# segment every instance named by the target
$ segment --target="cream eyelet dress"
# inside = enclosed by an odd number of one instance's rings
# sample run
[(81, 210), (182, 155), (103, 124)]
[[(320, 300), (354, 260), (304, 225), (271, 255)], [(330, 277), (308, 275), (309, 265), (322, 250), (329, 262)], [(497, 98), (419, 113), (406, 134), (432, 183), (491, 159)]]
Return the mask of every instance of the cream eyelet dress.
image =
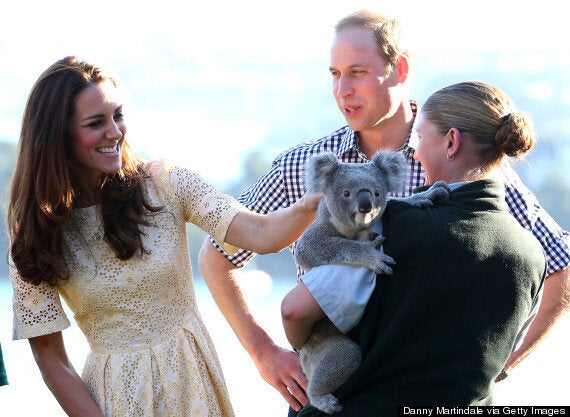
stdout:
[(82, 377), (91, 394), (105, 415), (111, 417), (139, 417), (234, 416), (217, 355), (197, 308), (185, 224), (190, 221), (222, 243), (231, 220), (237, 213), (246, 209), (231, 197), (220, 193), (191, 170), (168, 166), (163, 160), (145, 163), (147, 199), (155, 206), (164, 206), (164, 211), (149, 216), (151, 226), (143, 228), (143, 241), (150, 254), (123, 261), (117, 259), (104, 238), (99, 206), (74, 210), (64, 231), (64, 252), (71, 275), (69, 280), (55, 287), (42, 284), (37, 287), (22, 281), (13, 267), (10, 272), (14, 293), (14, 339), (30, 338), (63, 330), (70, 325), (61, 304), (60, 295), (73, 312), (76, 322), (87, 338), (91, 349), (83, 370)]

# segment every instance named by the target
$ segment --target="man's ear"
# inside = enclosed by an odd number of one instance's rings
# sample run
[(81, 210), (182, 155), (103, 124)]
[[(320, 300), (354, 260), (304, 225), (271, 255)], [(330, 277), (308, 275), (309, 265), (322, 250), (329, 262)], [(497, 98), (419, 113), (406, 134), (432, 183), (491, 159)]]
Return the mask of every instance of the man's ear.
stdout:
[(397, 62), (396, 63), (395, 67), (398, 72), (398, 82), (400, 83), (404, 83), (407, 79), (410, 68), (409, 67), (409, 63), (408, 58), (404, 55), (400, 55)]

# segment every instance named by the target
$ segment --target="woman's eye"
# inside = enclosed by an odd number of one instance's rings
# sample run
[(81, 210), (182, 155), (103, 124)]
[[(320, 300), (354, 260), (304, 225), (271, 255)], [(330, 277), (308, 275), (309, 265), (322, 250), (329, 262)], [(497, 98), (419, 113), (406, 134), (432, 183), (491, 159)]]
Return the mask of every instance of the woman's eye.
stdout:
[(100, 127), (99, 126), (103, 123), (99, 120), (96, 120), (92, 122), (87, 125), (87, 127), (94, 128)]
[(114, 120), (123, 120), (124, 118), (124, 117), (123, 113), (118, 113), (114, 115)]

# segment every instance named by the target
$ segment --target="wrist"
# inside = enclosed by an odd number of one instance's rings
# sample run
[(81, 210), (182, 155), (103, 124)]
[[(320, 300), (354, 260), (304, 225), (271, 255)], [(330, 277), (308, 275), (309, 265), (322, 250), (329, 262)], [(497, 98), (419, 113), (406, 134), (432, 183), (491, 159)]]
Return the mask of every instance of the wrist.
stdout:
[(276, 348), (275, 344), (267, 334), (265, 334), (253, 343), (249, 344), (246, 348), (246, 350), (254, 362), (260, 362), (264, 360), (263, 358), (268, 356), (272, 350)]

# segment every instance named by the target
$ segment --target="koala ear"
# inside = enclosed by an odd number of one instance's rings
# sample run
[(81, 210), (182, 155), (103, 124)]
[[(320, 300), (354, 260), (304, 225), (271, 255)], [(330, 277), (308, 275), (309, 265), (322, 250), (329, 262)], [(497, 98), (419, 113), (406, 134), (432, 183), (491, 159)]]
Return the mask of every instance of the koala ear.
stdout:
[(326, 188), (327, 179), (336, 171), (340, 164), (336, 156), (330, 152), (326, 152), (314, 156), (308, 161), (305, 170), (305, 179), (307, 188), (315, 192), (324, 192)]
[(378, 151), (373, 157), (371, 161), (382, 173), (385, 177), (387, 188), (389, 192), (397, 192), (402, 188), (408, 168), (405, 158), (401, 152), (395, 151)]

